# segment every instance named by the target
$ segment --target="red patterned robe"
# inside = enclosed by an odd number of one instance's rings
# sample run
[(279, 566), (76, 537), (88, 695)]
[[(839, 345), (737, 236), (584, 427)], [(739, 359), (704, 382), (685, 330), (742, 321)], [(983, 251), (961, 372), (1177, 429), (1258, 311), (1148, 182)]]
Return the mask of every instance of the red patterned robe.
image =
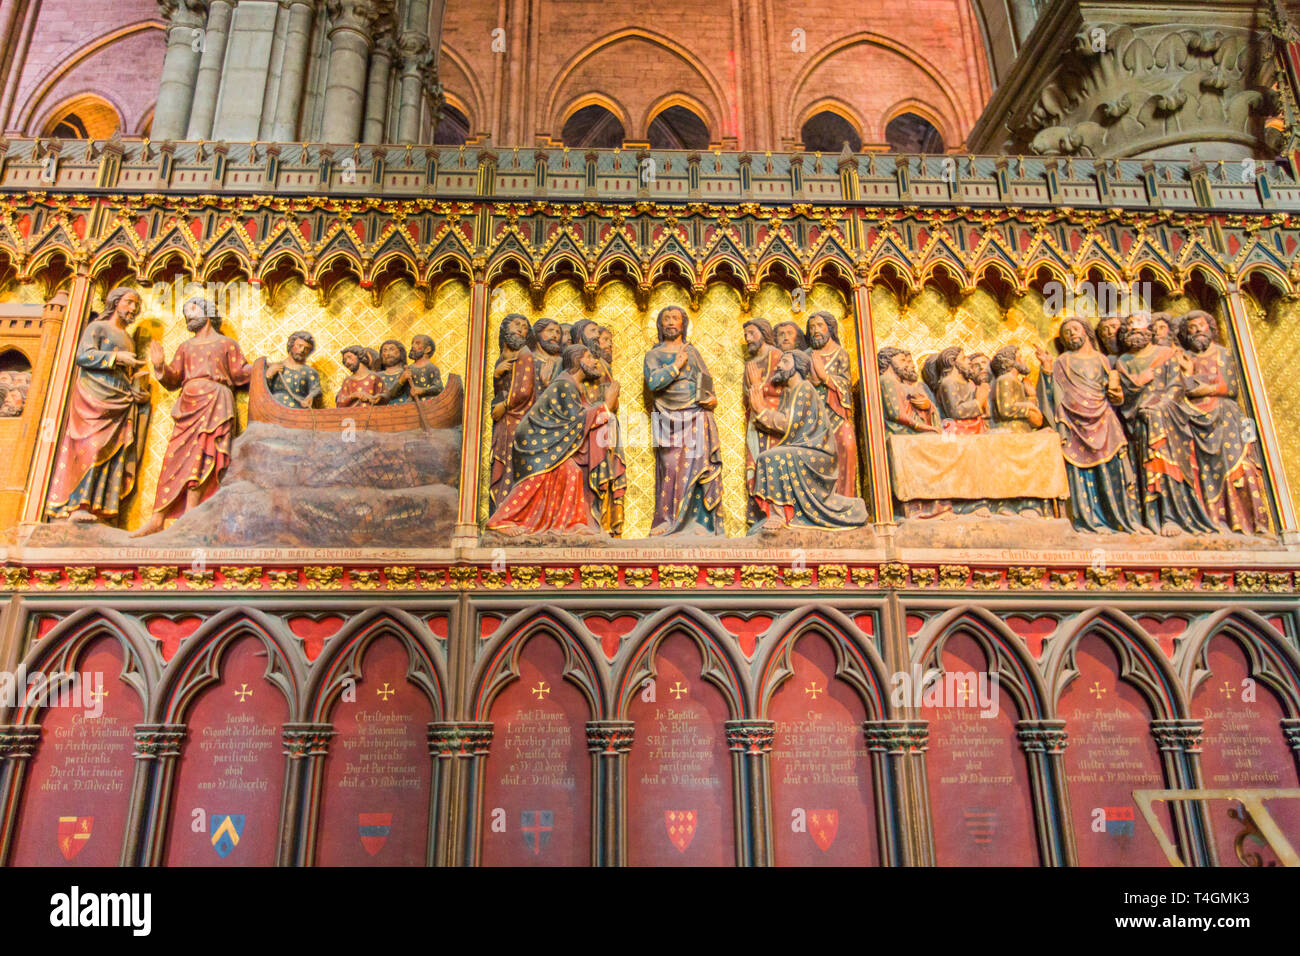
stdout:
[[(491, 444), (492, 459), (489, 498), (491, 508), (496, 509), (505, 499), (513, 485), (512, 448), (515, 432), (537, 398), (538, 392), (538, 364), (531, 350), (523, 348), (516, 355), (500, 358), (494, 371), (492, 406), (504, 404), (505, 410), (501, 418), (493, 422)], [(498, 378), (495, 373), (504, 363), (511, 371)]]
[(384, 391), (384, 385), (378, 373), (371, 372), (358, 378), (351, 376), (345, 379), (336, 397), (335, 405), (340, 408), (363, 404), (360, 399), (382, 395)]
[(180, 391), (171, 413), (175, 423), (161, 468), (154, 508), (166, 516), (174, 516), (184, 509), (187, 488), (194, 486), (201, 488), (201, 501), (214, 494), (229, 462), (235, 423), (234, 387), (248, 384), (252, 368), (233, 339), (219, 335), (205, 341), (192, 338), (181, 344), (171, 362), (163, 368), (158, 380), (166, 389)]

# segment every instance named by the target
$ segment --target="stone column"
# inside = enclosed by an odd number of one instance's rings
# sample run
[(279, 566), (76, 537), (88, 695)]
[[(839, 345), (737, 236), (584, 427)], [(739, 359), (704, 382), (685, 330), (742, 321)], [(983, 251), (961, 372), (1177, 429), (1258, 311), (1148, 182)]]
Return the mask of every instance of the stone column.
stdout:
[(162, 866), (164, 838), (169, 817), (176, 766), (186, 732), (183, 724), (141, 724), (135, 728), (135, 759), (137, 763), (133, 786), (132, 804), (141, 810), (132, 820), (136, 825), (129, 828), (122, 859), (131, 865)]
[(17, 812), (28, 761), (35, 752), (41, 736), (40, 725), (0, 725), (0, 866), (6, 865), (17, 820)]
[(160, 9), (168, 23), (166, 52), (150, 138), (157, 141), (182, 139), (187, 132), (200, 63), (207, 0), (160, 0)]
[(933, 865), (933, 843), (929, 821), (929, 800), (924, 755), (928, 745), (928, 722), (923, 720), (888, 719), (863, 721), (863, 729), (873, 768), (874, 801), (877, 815), (878, 839), (883, 866)]
[(770, 720), (745, 719), (725, 721), (726, 738), (732, 756), (733, 797), (735, 819), (738, 825), (736, 854), (738, 866), (771, 866), (773, 841), (769, 806), (770, 802), (769, 761), (775, 734), (775, 722)]
[(233, 9), (233, 0), (210, 0), (207, 20), (201, 43), (201, 55), (186, 138), (192, 140), (205, 140), (211, 137)]
[(386, 30), (376, 37), (374, 50), (371, 55), (366, 102), (366, 110), (362, 142), (369, 144), (381, 144), (386, 142), (386, 123), (388, 112), (389, 79), (393, 56), (394, 46), (391, 32)]
[(866, 260), (859, 262), (859, 273), (854, 279), (852, 303), (856, 327), (862, 398), (861, 426), (858, 433), (859, 447), (867, 449), (867, 470), (870, 483), (870, 504), (877, 533), (892, 535), (895, 528), (894, 509), (886, 448), (887, 433), (885, 427), (876, 353), (879, 347), (875, 334), (870, 295), (872, 286), (865, 280)]
[(282, 818), (288, 825), (282, 826), (283, 840), (280, 849), (279, 866), (308, 866), (314, 864), (323, 770), (330, 739), (335, 733), (330, 723), (288, 723), (283, 728), (284, 755), (289, 758), (282, 802)]
[[(1194, 790), (1203, 788), (1199, 760), (1203, 735), (1203, 723), (1196, 719), (1152, 720), (1151, 731), (1159, 749), (1167, 784), (1170, 789)], [(1201, 801), (1170, 801), (1170, 808), (1183, 861), (1187, 866), (1215, 866), (1216, 853), (1210, 833), (1204, 806)]]
[[(75, 372), (74, 358), (85, 320), (91, 308), (91, 285), (87, 264), (84, 259), (76, 264), (76, 271), (64, 308), (60, 311), (56, 305), (57, 295), (42, 313), (42, 325), (51, 324), (51, 328), (42, 330), (42, 350), (34, 365), (32, 382), (35, 389), (38, 369), (45, 375), (39, 436), (33, 435), (32, 463), (29, 473), (32, 477), (23, 501), (21, 519), (24, 524), (38, 522), (44, 513), (47, 492), (61, 433), (66, 401)], [(57, 347), (51, 356), (45, 353), (47, 340), (57, 340)]]
[(349, 144), (359, 141), (362, 127), (363, 109), (373, 18), (370, 0), (330, 0), (328, 9), (330, 14), (328, 74), (324, 100), (321, 138), (323, 142)]
[(314, 0), (289, 0), (288, 17), (283, 64), (270, 139), (276, 142), (298, 142), (298, 124), (308, 60), (313, 18), (315, 10)]
[(1017, 737), (1027, 757), (1041, 863), (1045, 866), (1077, 866), (1073, 827), (1071, 823), (1064, 765), (1064, 754), (1068, 736), (1064, 720), (1019, 720), (1017, 724)]
[(419, 32), (409, 31), (403, 33), (397, 42), (400, 56), (399, 105), (396, 141), (401, 144), (414, 144), (418, 138), (423, 96), (423, 74), (427, 61), (431, 58), (427, 35)]
[(1017, 51), (1022, 47), (1032, 31), (1039, 17), (1039, 13), (1037, 0), (1011, 0), (1009, 4), (1015, 44)]
[(627, 756), (633, 743), (634, 723), (630, 721), (588, 721), (586, 729), (588, 747), (591, 754), (592, 812), (592, 866), (623, 866), (626, 862), (626, 774)]
[(428, 728), (429, 750), (434, 759), (429, 844), (432, 865), (475, 866), (479, 860), (483, 765), (493, 737), (492, 722), (448, 721), (429, 723)]

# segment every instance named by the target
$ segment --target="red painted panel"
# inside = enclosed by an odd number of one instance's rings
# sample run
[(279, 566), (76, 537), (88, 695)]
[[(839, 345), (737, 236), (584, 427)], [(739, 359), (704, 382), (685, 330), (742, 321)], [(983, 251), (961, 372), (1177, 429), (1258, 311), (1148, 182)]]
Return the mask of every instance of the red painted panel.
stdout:
[[(1102, 638), (1090, 635), (1079, 642), (1075, 656), (1079, 673), (1063, 693), (1058, 710), (1065, 720), (1069, 736), (1065, 759), (1079, 863), (1086, 866), (1140, 865), (1167, 866), (1167, 861), (1131, 794), (1138, 789), (1162, 789), (1166, 787), (1157, 748), (1149, 728), (1150, 710), (1136, 688), (1118, 679), (1119, 661), (1114, 651)], [(1173, 833), (1167, 811), (1161, 811), (1160, 821), (1172, 838)]]
[(976, 641), (966, 634), (956, 634), (945, 643), (942, 656), (944, 694), (922, 695), (922, 717), (929, 721), (929, 748), (926, 759), (937, 864), (948, 866), (1031, 866), (1039, 863), (1027, 762), (1016, 737), (1017, 710), (1002, 681), (997, 685), (996, 706), (986, 657)]
[(791, 655), (794, 671), (772, 696), (768, 716), (776, 722), (776, 733), (771, 759), (771, 792), (776, 865), (784, 866), (833, 865), (838, 866), (873, 865), (879, 862), (871, 764), (862, 729), (867, 712), (856, 691), (843, 681), (834, 678), (836, 660), (831, 646), (821, 637), (811, 636), (799, 641)]
[[(1211, 673), (1195, 692), (1191, 706), (1191, 715), (1204, 721), (1204, 736), (1201, 760), (1203, 785), (1208, 789), (1297, 788), (1296, 764), (1279, 725), (1287, 713), (1264, 684), (1251, 680), (1244, 652), (1235, 641), (1222, 635), (1212, 641), (1207, 655)], [(1242, 865), (1233, 845), (1244, 825), (1229, 815), (1229, 810), (1238, 807), (1235, 801), (1219, 800), (1206, 802), (1221, 866)], [(1266, 808), (1294, 848), (1300, 849), (1300, 799), (1267, 801)], [(1276, 859), (1266, 844), (1249, 837), (1242, 844), (1243, 854), (1258, 853), (1265, 866)]]
[[(283, 725), (287, 718), (287, 704), (280, 690), (262, 678), (267, 668), (267, 653), (261, 640), (252, 636), (239, 639), (223, 655), (220, 680), (201, 692), (186, 716), (187, 730), (176, 779), (165, 856), (166, 865), (243, 866), (271, 866), (276, 862), (281, 796), (284, 782)], [(194, 832), (200, 819), (207, 821), (200, 832)]]
[(42, 740), (28, 768), (10, 861), (16, 866), (117, 866), (126, 829), (134, 770), (133, 728), (143, 720), (141, 703), (136, 691), (118, 679), (124, 662), (122, 647), (115, 638), (105, 637), (92, 642), (77, 664), (79, 674), (86, 675), (61, 701), (71, 705), (47, 708), (42, 723)]
[(326, 762), (318, 831), (318, 864), (325, 866), (422, 866), (426, 863), (430, 808), (431, 764), (427, 740), (427, 724), (435, 719), (431, 703), (423, 690), (406, 678), (410, 658), (399, 639), (385, 635), (368, 646), (362, 662), (362, 674), (355, 687), (355, 699), (339, 699), (330, 713), (335, 732)]
[(586, 698), (575, 685), (563, 677), (565, 651), (552, 637), (540, 636), (527, 641), (519, 659), (520, 679), (510, 682), (494, 701), (490, 712), (494, 733), (484, 775), (481, 863), (491, 866), (585, 866), (590, 864), (591, 773), (585, 726), (590, 713)]
[(640, 691), (629, 706), (629, 716), (636, 724), (634, 743), (629, 758), (628, 789), (628, 858), (631, 865), (718, 866), (735, 865), (731, 769), (724, 724), (729, 715), (723, 694), (700, 677), (703, 662), (693, 639), (679, 632), (666, 638), (657, 650), (655, 684)]

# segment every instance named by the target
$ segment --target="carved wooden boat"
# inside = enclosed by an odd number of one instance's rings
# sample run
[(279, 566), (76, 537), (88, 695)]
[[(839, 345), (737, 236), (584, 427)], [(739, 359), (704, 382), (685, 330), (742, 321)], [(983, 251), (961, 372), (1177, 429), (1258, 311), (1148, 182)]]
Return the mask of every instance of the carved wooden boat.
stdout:
[(453, 428), (462, 423), (463, 390), (461, 377), (454, 373), (447, 376), (445, 387), (439, 395), (405, 404), (372, 406), (363, 405), (341, 408), (292, 409), (279, 404), (270, 393), (265, 380), (265, 357), (255, 360), (249, 388), (248, 418), (250, 422), (264, 422), (295, 429), (339, 431), (350, 426), (358, 429), (388, 432), (422, 429)]

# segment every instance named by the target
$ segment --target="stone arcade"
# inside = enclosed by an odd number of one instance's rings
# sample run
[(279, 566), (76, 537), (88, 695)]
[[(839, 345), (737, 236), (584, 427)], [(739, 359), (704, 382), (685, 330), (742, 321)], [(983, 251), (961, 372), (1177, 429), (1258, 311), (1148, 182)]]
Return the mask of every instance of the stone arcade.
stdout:
[(1260, 865), (1300, 861), (1300, 383), (1300, 169), (1296, 14), (1286, 3), (1144, 4), (1072, 0), (866, 6), (821, 2), (806, 24), (767, 0), (745, 0), (645, 27), (629, 0), (604, 3), (600, 28), (554, 0), (485, 5), (423, 0), (163, 2), (166, 30), (121, 28), (141, 71), (121, 78), (117, 106), (71, 86), (78, 75), (113, 90), (117, 71), (89, 53), (37, 83), (55, 49), (34, 0), (0, 23), (6, 139), (0, 143), (0, 376), (0, 574), (0, 670), (28, 684), (77, 674), (80, 694), (0, 697), (0, 864), (169, 866), (784, 865)]

